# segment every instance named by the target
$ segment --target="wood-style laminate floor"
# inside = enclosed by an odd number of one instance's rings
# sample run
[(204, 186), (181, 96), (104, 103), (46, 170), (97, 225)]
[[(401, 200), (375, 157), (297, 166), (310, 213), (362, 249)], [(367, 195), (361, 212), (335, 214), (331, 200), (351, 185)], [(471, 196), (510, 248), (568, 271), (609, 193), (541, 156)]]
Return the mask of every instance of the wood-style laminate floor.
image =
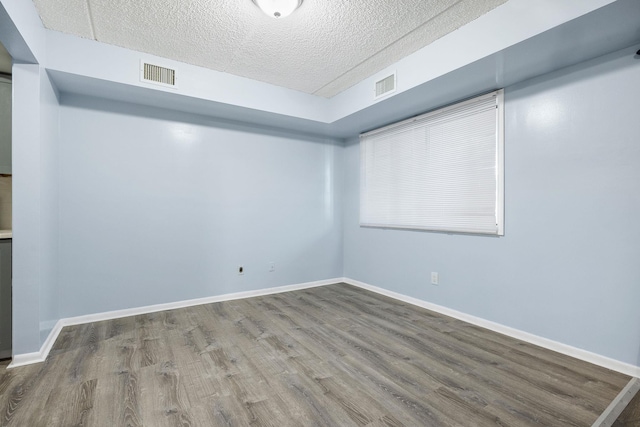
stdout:
[(612, 427), (640, 427), (640, 393), (639, 391), (623, 411), (618, 418), (612, 425)]
[(200, 306), (64, 328), (45, 363), (7, 370), (0, 368), (0, 425), (8, 426), (360, 426), (590, 426), (627, 383), (630, 377), (598, 367), (444, 316), (344, 284), (339, 284), (305, 290)]

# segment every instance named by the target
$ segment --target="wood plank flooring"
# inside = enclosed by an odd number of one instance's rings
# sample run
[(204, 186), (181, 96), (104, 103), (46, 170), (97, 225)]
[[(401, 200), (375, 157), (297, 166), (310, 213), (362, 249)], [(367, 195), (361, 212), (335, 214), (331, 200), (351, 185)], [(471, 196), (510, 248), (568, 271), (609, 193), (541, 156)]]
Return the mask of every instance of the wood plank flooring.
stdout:
[(590, 426), (631, 378), (478, 327), (345, 284), (339, 284), (312, 289), (213, 304), (64, 328), (45, 363), (7, 370), (0, 367), (0, 426), (11, 426), (371, 426)]
[(640, 426), (640, 392), (638, 392), (618, 418), (612, 425), (612, 427), (636, 427)]

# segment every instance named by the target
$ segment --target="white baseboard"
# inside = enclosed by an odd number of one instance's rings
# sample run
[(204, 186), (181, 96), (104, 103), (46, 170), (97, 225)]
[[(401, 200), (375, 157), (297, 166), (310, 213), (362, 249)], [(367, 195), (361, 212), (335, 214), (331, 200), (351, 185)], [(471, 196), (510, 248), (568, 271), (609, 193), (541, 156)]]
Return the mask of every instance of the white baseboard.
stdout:
[(520, 340), (606, 368), (634, 377), (640, 377), (640, 367), (623, 362), (539, 336), (484, 319), (399, 293), (391, 291), (348, 278), (343, 278), (342, 282), (383, 295), (467, 322)]
[(51, 349), (63, 327), (83, 324), (156, 312), (226, 301), (255, 297), (311, 288), (340, 282), (342, 278), (337, 278), (291, 285), (226, 294), (215, 296), (133, 308), (59, 319), (38, 352), (14, 355), (12, 361), (7, 368), (8, 369), (45, 361)]
[(623, 362), (555, 341), (445, 307), (399, 293), (391, 291), (349, 278), (338, 278), (298, 284), (234, 293), (202, 298), (99, 313), (61, 319), (57, 322), (39, 351), (31, 353), (14, 355), (12, 362), (7, 368), (11, 368), (41, 362), (45, 360), (63, 327), (169, 310), (219, 302), (274, 294), (328, 285), (342, 282), (436, 312), (518, 339), (526, 342), (634, 377), (640, 377), (640, 367)]
[(32, 352), (34, 353), (29, 353), (13, 355), (11, 363), (6, 367), (9, 369), (17, 367), (41, 362), (44, 360), (41, 356), (41, 352)]
[(45, 360), (63, 327), (65, 326), (63, 320), (58, 320), (53, 327), (42, 346), (40, 351), (31, 353), (13, 355), (12, 362), (6, 367), (9, 369), (30, 364), (43, 362)]

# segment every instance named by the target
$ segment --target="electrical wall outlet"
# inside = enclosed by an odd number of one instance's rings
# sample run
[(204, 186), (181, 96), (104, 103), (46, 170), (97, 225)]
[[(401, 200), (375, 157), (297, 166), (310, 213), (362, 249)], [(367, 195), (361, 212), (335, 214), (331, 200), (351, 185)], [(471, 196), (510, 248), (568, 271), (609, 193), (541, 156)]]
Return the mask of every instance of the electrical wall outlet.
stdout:
[(238, 275), (244, 275), (244, 267), (240, 265), (239, 267), (238, 265)]
[(439, 276), (438, 272), (431, 272), (431, 284), (434, 285), (439, 285)]

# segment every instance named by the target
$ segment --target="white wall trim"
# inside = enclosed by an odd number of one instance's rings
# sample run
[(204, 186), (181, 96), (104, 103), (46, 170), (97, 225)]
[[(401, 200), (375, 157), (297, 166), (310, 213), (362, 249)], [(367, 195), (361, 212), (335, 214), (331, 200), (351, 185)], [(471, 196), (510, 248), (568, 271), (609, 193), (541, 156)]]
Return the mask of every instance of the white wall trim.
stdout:
[(44, 360), (41, 356), (41, 352), (26, 353), (24, 354), (13, 355), (11, 363), (6, 367), (9, 369), (30, 364), (42, 362)]
[(628, 375), (635, 377), (640, 377), (640, 367), (613, 359), (526, 332), (442, 306), (352, 279), (344, 277), (290, 285), (226, 294), (215, 296), (106, 312), (61, 319), (57, 322), (42, 346), (39, 352), (14, 355), (12, 362), (7, 369), (45, 361), (51, 349), (63, 327), (162, 311), (213, 303), (268, 295), (334, 284), (342, 282), (439, 313), (448, 316), (554, 351)]
[(618, 418), (640, 390), (640, 378), (632, 378), (629, 382), (610, 404), (600, 416), (592, 425), (592, 427), (609, 427), (613, 425), (617, 418)]
[(63, 327), (66, 326), (63, 319), (57, 321), (42, 345), (40, 351), (31, 353), (14, 355), (11, 363), (6, 367), (9, 369), (30, 364), (43, 362), (45, 360)]
[(65, 326), (70, 326), (113, 319), (188, 307), (213, 303), (281, 293), (339, 283), (343, 278), (337, 278), (290, 285), (233, 293), (161, 304), (118, 310), (60, 319), (57, 322), (38, 352), (14, 355), (12, 362), (8, 365), (7, 369), (45, 361), (59, 334)]
[(623, 362), (552, 340), (484, 319), (399, 293), (391, 291), (349, 278), (343, 278), (342, 281), (348, 284), (383, 295), (414, 305), (482, 327), (520, 340), (606, 368), (634, 377), (640, 377), (640, 367)]

